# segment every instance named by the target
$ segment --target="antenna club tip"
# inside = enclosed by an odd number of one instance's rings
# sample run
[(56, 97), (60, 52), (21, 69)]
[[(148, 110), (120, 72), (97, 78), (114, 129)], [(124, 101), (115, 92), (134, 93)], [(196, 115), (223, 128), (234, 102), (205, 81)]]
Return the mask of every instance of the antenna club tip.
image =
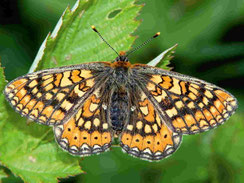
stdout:
[(152, 37), (154, 38), (158, 37), (160, 34), (160, 32), (158, 32)]
[(95, 32), (97, 32), (96, 28), (93, 24), (91, 27)]

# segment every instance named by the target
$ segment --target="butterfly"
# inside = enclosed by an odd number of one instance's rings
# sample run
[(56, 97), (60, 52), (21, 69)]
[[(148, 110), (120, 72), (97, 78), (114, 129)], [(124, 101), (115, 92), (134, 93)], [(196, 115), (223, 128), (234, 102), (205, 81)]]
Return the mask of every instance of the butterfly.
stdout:
[[(103, 152), (109, 150), (114, 137), (118, 137), (123, 151), (133, 156), (150, 161), (163, 159), (176, 151), (181, 143), (183, 135), (200, 133), (214, 128), (224, 123), (235, 111), (237, 107), (237, 101), (235, 97), (223, 89), (219, 87), (199, 79), (163, 69), (142, 64), (131, 64), (128, 59), (128, 55), (124, 52), (120, 52), (114, 62), (95, 62), (49, 69), (38, 71), (19, 77), (6, 85), (4, 92), (6, 97), (11, 106), (20, 114), (40, 124), (52, 126), (56, 140), (60, 147), (73, 155), (86, 156)], [(102, 37), (95, 27), (91, 28), (117, 53)], [(158, 37), (158, 33), (151, 38)]]

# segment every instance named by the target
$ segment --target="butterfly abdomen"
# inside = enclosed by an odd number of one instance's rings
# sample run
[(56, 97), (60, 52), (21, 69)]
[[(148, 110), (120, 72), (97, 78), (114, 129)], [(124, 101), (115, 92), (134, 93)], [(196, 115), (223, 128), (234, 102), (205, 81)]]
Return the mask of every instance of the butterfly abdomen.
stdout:
[(115, 91), (112, 95), (111, 100), (110, 113), (110, 117), (111, 123), (113, 130), (114, 130), (118, 133), (120, 133), (122, 130), (124, 126), (124, 124), (126, 120), (126, 115), (128, 112), (128, 98), (127, 93), (120, 91)]

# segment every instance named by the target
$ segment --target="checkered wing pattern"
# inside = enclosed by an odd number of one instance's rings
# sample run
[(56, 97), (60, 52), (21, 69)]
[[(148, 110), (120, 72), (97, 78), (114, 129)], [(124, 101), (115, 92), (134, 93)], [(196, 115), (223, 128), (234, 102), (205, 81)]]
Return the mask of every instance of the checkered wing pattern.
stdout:
[[(133, 92), (134, 93), (131, 97), (131, 101), (132, 105), (130, 110), (131, 112), (128, 119), (123, 131), (120, 137), (120, 144), (125, 152), (133, 156), (152, 161), (153, 160), (159, 160), (167, 157), (177, 150), (181, 142), (182, 137), (181, 133), (174, 132), (173, 130), (168, 127), (156, 108), (142, 90), (138, 88), (138, 90)], [(132, 92), (129, 93), (132, 94)]]
[(104, 109), (103, 105), (108, 104), (109, 94), (106, 90), (106, 86), (103, 84), (90, 94), (88, 98), (86, 99), (77, 112), (71, 119), (64, 124), (56, 125), (54, 127), (54, 132), (56, 140), (61, 147), (62, 148), (72, 154), (82, 156), (87, 156), (93, 154), (100, 153), (106, 151), (111, 146), (112, 136), (112, 131), (111, 126), (108, 122), (107, 117), (107, 110)]
[(144, 82), (138, 81), (140, 83), (147, 83), (142, 86), (156, 109), (157, 109), (167, 125), (172, 131), (185, 134), (193, 134), (209, 130), (225, 122), (235, 111), (237, 107), (237, 100), (229, 93), (223, 89), (214, 85), (201, 80), (176, 73), (157, 68), (139, 64), (133, 65), (133, 71), (137, 74), (136, 78), (143, 78)]
[(14, 80), (7, 85), (4, 92), (7, 99), (14, 109), (23, 116), (42, 124), (49, 125), (53, 125), (62, 124), (71, 118), (77, 111), (83, 102), (95, 89), (108, 75), (111, 69), (110, 67), (107, 67), (106, 63), (98, 62), (100, 63), (95, 63), (83, 64), (74, 66), (57, 68), (44, 70), (28, 74), (20, 77)]

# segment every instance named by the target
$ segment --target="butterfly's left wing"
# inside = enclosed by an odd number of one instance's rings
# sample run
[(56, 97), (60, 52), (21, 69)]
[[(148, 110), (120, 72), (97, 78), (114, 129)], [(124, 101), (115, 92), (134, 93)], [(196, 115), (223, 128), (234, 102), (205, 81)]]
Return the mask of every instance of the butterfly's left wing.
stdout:
[(169, 127), (175, 132), (186, 134), (193, 134), (205, 131), (224, 123), (235, 111), (237, 107), (237, 101), (235, 97), (223, 89), (217, 86), (195, 78), (169, 71), (154, 67), (152, 67), (142, 64), (136, 64), (132, 66), (133, 79), (135, 78), (152, 103), (156, 106), (161, 116), (165, 121), (168, 127)]

